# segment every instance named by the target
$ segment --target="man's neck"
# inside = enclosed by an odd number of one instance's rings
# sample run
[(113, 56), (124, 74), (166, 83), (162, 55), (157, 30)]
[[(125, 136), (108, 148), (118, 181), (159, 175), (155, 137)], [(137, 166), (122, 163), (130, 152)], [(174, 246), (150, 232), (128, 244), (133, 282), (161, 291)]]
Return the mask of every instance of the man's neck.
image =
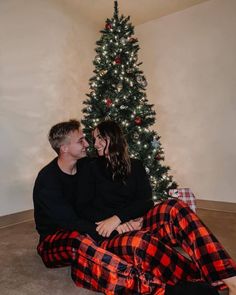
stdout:
[(60, 169), (65, 173), (71, 175), (75, 175), (77, 172), (77, 165), (76, 167), (77, 160), (73, 159), (66, 159), (62, 157), (58, 157), (58, 158), (57, 162)]

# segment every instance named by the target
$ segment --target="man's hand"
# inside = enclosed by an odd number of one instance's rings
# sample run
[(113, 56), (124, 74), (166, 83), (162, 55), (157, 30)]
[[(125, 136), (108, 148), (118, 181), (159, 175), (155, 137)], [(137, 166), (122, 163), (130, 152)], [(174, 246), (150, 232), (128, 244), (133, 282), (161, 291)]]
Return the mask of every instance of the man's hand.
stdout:
[(119, 225), (121, 222), (121, 221), (118, 216), (115, 215), (111, 217), (102, 221), (95, 223), (98, 225), (96, 229), (99, 234), (104, 237), (109, 237), (113, 230), (115, 230)]
[(143, 222), (143, 217), (139, 217), (139, 218), (134, 219), (127, 222), (119, 225), (116, 229), (117, 230), (119, 234), (135, 230), (140, 230), (142, 228)]

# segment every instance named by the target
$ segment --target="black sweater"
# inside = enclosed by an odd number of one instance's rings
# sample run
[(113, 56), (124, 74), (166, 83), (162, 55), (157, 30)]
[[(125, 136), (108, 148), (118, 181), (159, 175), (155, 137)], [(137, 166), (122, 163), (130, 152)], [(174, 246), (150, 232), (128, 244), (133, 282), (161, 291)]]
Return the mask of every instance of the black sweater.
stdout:
[(78, 206), (78, 214), (85, 219), (93, 221), (99, 221), (117, 214), (122, 223), (127, 221), (144, 215), (149, 209), (153, 207), (152, 192), (150, 184), (145, 170), (140, 160), (131, 159), (131, 172), (124, 184), (120, 181), (113, 181), (111, 171), (105, 157), (100, 157), (90, 163), (90, 182), (89, 184), (90, 194), (89, 198), (92, 202), (86, 210), (80, 211), (80, 206)]
[[(96, 222), (115, 215), (119, 217), (122, 223), (134, 218), (144, 215), (153, 205), (151, 198), (151, 188), (145, 171), (140, 161), (136, 160), (131, 160), (131, 172), (125, 184), (118, 181), (112, 181), (111, 172), (107, 167), (106, 159), (102, 157), (92, 161), (86, 157), (78, 161), (76, 175), (69, 175), (61, 171), (57, 163), (57, 157), (41, 170), (36, 179), (33, 192), (34, 210), (36, 228), (40, 236), (41, 241), (47, 234), (52, 234), (61, 229), (66, 230), (77, 230), (82, 234), (88, 234), (97, 241), (104, 240), (96, 231)], [(115, 235), (117, 231), (114, 231), (111, 236)]]
[(79, 216), (76, 211), (76, 206), (79, 206), (80, 210), (78, 211), (83, 211), (83, 207), (87, 205), (90, 201), (88, 198), (89, 194), (85, 194), (86, 184), (83, 188), (83, 193), (80, 193), (80, 185), (88, 183), (88, 164), (90, 160), (88, 158), (84, 158), (78, 161), (77, 166), (77, 173), (74, 175), (69, 175), (61, 171), (57, 163), (57, 158), (56, 158), (42, 169), (39, 173), (36, 179), (33, 192), (34, 211), (36, 226), (38, 232), (41, 240), (48, 234), (52, 234), (61, 229), (68, 230), (77, 230), (81, 233), (87, 233), (92, 236), (96, 240), (100, 240), (101, 238), (96, 231), (96, 225), (92, 222), (84, 219)]

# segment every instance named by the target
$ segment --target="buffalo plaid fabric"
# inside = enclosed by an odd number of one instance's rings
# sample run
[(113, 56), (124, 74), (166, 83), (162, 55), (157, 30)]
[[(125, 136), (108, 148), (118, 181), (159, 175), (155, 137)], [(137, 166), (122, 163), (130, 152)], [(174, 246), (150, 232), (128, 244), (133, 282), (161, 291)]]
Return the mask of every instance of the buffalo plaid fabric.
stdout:
[(106, 249), (122, 258), (141, 272), (147, 274), (147, 275), (151, 282), (159, 284), (162, 282), (173, 285), (179, 281), (191, 281), (200, 280), (201, 276), (195, 264), (171, 247), (161, 241), (151, 233), (147, 231), (133, 231), (117, 236), (110, 240), (106, 240), (102, 242), (101, 247)]
[[(72, 232), (58, 232), (54, 235), (47, 236), (38, 246), (38, 251), (47, 267), (55, 267), (71, 265), (72, 278), (76, 285), (107, 294), (152, 294), (165, 295), (165, 284), (175, 285), (179, 280), (190, 281), (206, 281), (212, 283), (236, 275), (236, 265), (217, 240), (186, 203), (172, 199), (158, 204), (145, 215), (142, 231), (129, 232), (104, 241), (99, 246), (87, 236), (81, 235), (76, 231)], [(174, 249), (175, 244), (181, 246), (190, 256), (192, 260), (189, 260)]]
[(186, 203), (179, 200), (172, 199), (163, 202), (157, 205), (148, 212), (144, 219), (143, 229), (149, 231), (163, 243), (172, 247), (178, 245), (186, 252), (197, 267), (201, 274), (202, 279), (212, 283), (232, 276), (236, 276), (236, 264), (216, 238), (198, 217), (189, 207)]
[(38, 252), (46, 266), (52, 268), (71, 265), (71, 276), (77, 286), (86, 288), (92, 290), (102, 292), (109, 295), (116, 294), (149, 294), (164, 295), (165, 289), (165, 285), (157, 279), (153, 280), (152, 276), (143, 272), (121, 258), (99, 246), (89, 237), (80, 234), (76, 231), (70, 232), (59, 231), (52, 235), (48, 235), (37, 247)]
[(170, 189), (168, 193), (173, 197), (175, 197), (184, 202), (187, 203), (190, 208), (195, 212), (196, 212), (196, 198), (192, 192), (189, 188), (179, 188), (177, 189)]

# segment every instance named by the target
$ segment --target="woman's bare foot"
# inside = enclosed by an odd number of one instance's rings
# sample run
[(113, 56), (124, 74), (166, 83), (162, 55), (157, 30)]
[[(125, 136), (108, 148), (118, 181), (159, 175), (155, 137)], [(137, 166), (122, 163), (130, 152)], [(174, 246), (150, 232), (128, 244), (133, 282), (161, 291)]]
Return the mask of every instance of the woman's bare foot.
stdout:
[(226, 285), (228, 286), (229, 290), (229, 295), (236, 295), (236, 276), (232, 277), (231, 277), (223, 280)]

